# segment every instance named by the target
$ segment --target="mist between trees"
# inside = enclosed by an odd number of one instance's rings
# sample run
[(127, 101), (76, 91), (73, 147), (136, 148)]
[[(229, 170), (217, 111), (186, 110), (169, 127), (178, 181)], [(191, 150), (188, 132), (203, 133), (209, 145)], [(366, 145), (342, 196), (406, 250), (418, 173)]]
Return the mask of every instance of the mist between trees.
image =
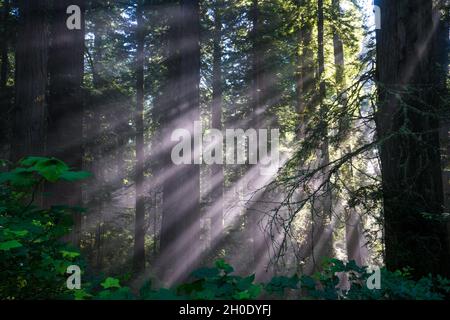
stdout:
[[(23, 167), (20, 160), (30, 156), (60, 159), (71, 170), (93, 173), (90, 179), (51, 183), (45, 179), (31, 198), (31, 205), (46, 209), (61, 205), (86, 209), (86, 213), (72, 213), (73, 227), (63, 240), (81, 253), (86, 265), (82, 268), (88, 277), (111, 274), (135, 289), (152, 280), (155, 287), (178, 285), (189, 280), (192, 271), (225, 259), (240, 276), (255, 274), (255, 281), (268, 283), (277, 276), (310, 275), (331, 270), (324, 261), (354, 261), (354, 268), (384, 266), (391, 272), (405, 268), (414, 281), (430, 274), (450, 276), (449, 102), (449, 6), (448, 1), (398, 0), (394, 1), (304, 0), (139, 0), (112, 1), (94, 0), (1, 0), (0, 5), (0, 48), (1, 158), (5, 160), (2, 172), (45, 170), (35, 164)], [(0, 242), (19, 241), (4, 233)], [(14, 180), (10, 174), (4, 181), (5, 187)], [(60, 168), (52, 162), (51, 171)]]

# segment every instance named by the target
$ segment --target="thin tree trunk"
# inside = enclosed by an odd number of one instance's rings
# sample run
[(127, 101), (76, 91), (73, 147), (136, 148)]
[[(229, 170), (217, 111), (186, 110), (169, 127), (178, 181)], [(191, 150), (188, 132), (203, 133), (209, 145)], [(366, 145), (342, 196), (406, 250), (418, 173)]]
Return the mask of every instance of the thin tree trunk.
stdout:
[[(363, 241), (363, 225), (360, 217), (354, 208), (350, 208), (347, 213), (347, 217), (345, 219), (346, 224), (345, 228), (347, 256), (348, 261), (355, 261), (361, 267), (364, 263), (366, 258), (363, 253), (365, 250)], [(342, 98), (339, 101), (343, 108), (346, 108), (347, 102), (347, 98), (344, 92), (346, 86), (345, 75), (345, 60), (343, 43), (337, 29), (333, 29), (333, 36), (334, 60), (336, 70), (335, 79), (336, 79), (337, 95)], [(335, 23), (337, 26), (341, 15), (340, 0), (332, 0), (332, 7)], [(350, 178), (353, 182), (353, 170), (350, 170)], [(351, 146), (349, 151), (351, 153)]]
[[(309, 265), (305, 267), (306, 272), (309, 273), (319, 269), (323, 259), (328, 258), (332, 256), (332, 240), (333, 232), (331, 224), (332, 216), (332, 203), (331, 192), (328, 179), (329, 179), (327, 168), (322, 171), (320, 179), (323, 179), (320, 184), (325, 183), (322, 188), (320, 196), (314, 199), (313, 210), (311, 217), (312, 219), (312, 229), (311, 253), (312, 259)], [(318, 95), (319, 111), (320, 116), (324, 130), (323, 135), (323, 141), (318, 152), (318, 166), (323, 167), (329, 164), (329, 149), (328, 132), (326, 120), (326, 108), (324, 101), (326, 97), (325, 70), (324, 39), (324, 5), (323, 0), (318, 0), (317, 5), (317, 50), (318, 70), (317, 79), (319, 82), (319, 91)]]
[(137, 8), (137, 18), (136, 41), (137, 45), (136, 70), (136, 107), (135, 116), (136, 134), (135, 138), (136, 142), (136, 159), (135, 186), (136, 190), (135, 201), (135, 230), (134, 243), (133, 264), (134, 272), (137, 275), (145, 270), (145, 213), (144, 190), (144, 162), (145, 164), (144, 143), (144, 64), (145, 54), (144, 50), (145, 40), (145, 31), (143, 11), (143, 4), (139, 1)]
[[(262, 202), (265, 196), (265, 190), (260, 190), (263, 186), (259, 167), (261, 159), (259, 157), (259, 145), (257, 149), (259, 164), (250, 166), (250, 171), (254, 171), (247, 181), (247, 196), (251, 196), (251, 200), (248, 204), (247, 213), (246, 229), (249, 234), (248, 237), (252, 239), (252, 245), (250, 249), (253, 255), (252, 263), (249, 264), (246, 271), (255, 273), (257, 281), (263, 281), (269, 279), (269, 274), (267, 269), (269, 261), (268, 243), (266, 241), (264, 227)], [(264, 59), (263, 38), (263, 24), (261, 10), (259, 0), (253, 0), (250, 13), (252, 24), (251, 40), (252, 44), (251, 59), (252, 66), (251, 81), (251, 105), (252, 117), (250, 123), (252, 129), (261, 129), (264, 124), (264, 113), (266, 105), (265, 97), (267, 88), (265, 87), (264, 78), (265, 74), (263, 63)]]
[(3, 27), (2, 28), (2, 40), (0, 46), (1, 63), (0, 72), (0, 93), (4, 92), (7, 84), (9, 67), (8, 54), (9, 45), (8, 41), (9, 31), (8, 29), (9, 23), (10, 5), (9, 0), (5, 0), (3, 5), (2, 20)]
[[(103, 150), (101, 140), (103, 130), (102, 128), (103, 110), (101, 102), (97, 99), (91, 105), (91, 116), (90, 121), (86, 123), (88, 146), (90, 147), (92, 155), (91, 168), (95, 180), (90, 183), (94, 188), (92, 203), (92, 207), (91, 214), (96, 214), (95, 246), (96, 262), (96, 268), (99, 273), (103, 267), (103, 247), (104, 217), (103, 213), (105, 188), (104, 163), (102, 158)], [(93, 87), (97, 90), (101, 91), (105, 85), (103, 69), (104, 49), (103, 51), (104, 42), (103, 40), (105, 24), (102, 16), (98, 16), (94, 23), (94, 43), (92, 59), (92, 69)], [(91, 1), (91, 10), (104, 10), (104, 0), (98, 1)]]
[(11, 9), (9, 0), (5, 0), (3, 6), (0, 20), (2, 25), (1, 29), (0, 54), (1, 63), (0, 68), (0, 139), (0, 157), (3, 159), (8, 159), (11, 142), (11, 104), (12, 100), (11, 91), (8, 86), (9, 70), (9, 59), (8, 55), (9, 51), (10, 38), (12, 34), (10, 31), (10, 26), (11, 22), (9, 18)]
[[(223, 4), (222, 0), (217, 0), (214, 9), (214, 17), (213, 54), (213, 76), (212, 99), (212, 123), (211, 128), (222, 131), (222, 95), (223, 91), (222, 72), (222, 47), (221, 43), (222, 37), (222, 16)], [(216, 235), (211, 241), (215, 243), (217, 238), (222, 236), (223, 224), (223, 193), (224, 175), (223, 166), (219, 164), (213, 164), (211, 167), (213, 184), (212, 189), (211, 196), (212, 206), (218, 210), (213, 210), (211, 220), (212, 220), (211, 225), (212, 233)]]
[[(433, 22), (437, 27), (436, 41), (434, 43), (434, 52), (437, 62), (437, 69), (435, 73), (440, 93), (440, 95), (443, 99), (441, 104), (444, 105), (450, 96), (447, 84), (449, 63), (450, 41), (450, 16), (447, 11), (450, 4), (449, 0), (442, 0), (436, 2), (433, 13)], [(444, 212), (450, 212), (450, 126), (450, 111), (444, 109), (440, 125), (440, 140), (442, 160), (441, 168), (442, 168), (443, 187), (444, 197)], [(447, 222), (448, 244), (450, 249), (450, 221)]]
[(297, 131), (297, 136), (300, 140), (304, 134), (303, 132), (306, 124), (306, 116), (308, 101), (308, 96), (311, 96), (314, 84), (314, 64), (313, 51), (311, 50), (312, 34), (312, 25), (309, 17), (300, 14), (302, 6), (306, 6), (310, 4), (304, 0), (298, 0), (297, 8), (301, 25), (298, 31), (298, 48), (296, 80), (296, 88), (297, 110), (299, 117), (299, 125)]
[[(306, 15), (302, 12), (311, 12), (310, 8), (312, 4), (310, 0), (297, 0), (297, 8), (299, 15), (300, 26), (298, 32), (298, 49), (296, 84), (296, 100), (299, 123), (297, 129), (297, 139), (300, 141), (305, 138), (305, 134), (308, 118), (308, 113), (312, 105), (311, 98), (315, 90), (315, 69), (314, 52), (312, 49), (313, 21), (312, 14)], [(299, 254), (299, 272), (303, 272), (303, 263), (311, 253), (311, 245), (312, 237), (311, 232), (307, 232), (306, 238), (298, 250)], [(302, 169), (301, 163), (298, 170)]]

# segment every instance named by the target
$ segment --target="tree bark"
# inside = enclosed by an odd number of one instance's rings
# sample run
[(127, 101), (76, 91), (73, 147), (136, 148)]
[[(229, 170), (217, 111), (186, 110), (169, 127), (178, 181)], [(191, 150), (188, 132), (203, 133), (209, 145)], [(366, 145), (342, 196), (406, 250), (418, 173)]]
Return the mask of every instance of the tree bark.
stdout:
[(144, 177), (144, 166), (145, 162), (144, 143), (144, 86), (145, 32), (143, 4), (140, 0), (137, 6), (137, 16), (136, 39), (137, 46), (136, 59), (136, 104), (135, 119), (136, 133), (135, 137), (136, 149), (136, 159), (135, 186), (136, 190), (135, 199), (135, 230), (134, 243), (133, 266), (136, 276), (145, 270), (145, 235), (146, 231), (145, 226)]
[(388, 269), (395, 270), (408, 266), (414, 269), (413, 276), (420, 277), (432, 273), (446, 275), (450, 275), (450, 254), (447, 228), (440, 215), (443, 211), (442, 171), (440, 166), (438, 100), (442, 86), (435, 75), (437, 61), (432, 49), (436, 36), (436, 27), (433, 23), (432, 10), (432, 1), (412, 0), (383, 1), (378, 3), (381, 9), (381, 23), (382, 27), (377, 36), (377, 72), (379, 84), (379, 106), (377, 116), (377, 127), (383, 181), (384, 213), (385, 261)]
[(8, 85), (9, 71), (10, 67), (8, 54), (12, 35), (11, 28), (10, 13), (11, 9), (9, 0), (5, 0), (3, 4), (1, 16), (1, 21), (2, 29), (1, 27), (0, 57), (1, 61), (0, 70), (0, 141), (0, 157), (3, 159), (9, 159), (9, 151), (11, 143), (11, 112), (12, 94), (11, 89)]
[(11, 156), (11, 160), (15, 162), (25, 156), (41, 156), (45, 154), (45, 121), (47, 113), (46, 97), (47, 81), (48, 37), (46, 16), (48, 9), (48, 2), (45, 0), (37, 0), (33, 1), (23, 0), (18, 0), (19, 15), (18, 38), (16, 49), (15, 111), (13, 129), (13, 139)]
[[(257, 281), (267, 281), (270, 277), (268, 266), (270, 261), (269, 252), (269, 245), (265, 236), (264, 223), (264, 206), (262, 202), (267, 199), (268, 195), (264, 189), (264, 178), (260, 173), (261, 159), (259, 157), (259, 144), (258, 147), (258, 164), (250, 166), (249, 171), (251, 174), (247, 179), (247, 197), (251, 197), (246, 211), (246, 227), (247, 237), (252, 240), (250, 249), (252, 252), (252, 261), (247, 267), (245, 271), (255, 273)], [(266, 71), (264, 68), (264, 43), (263, 16), (261, 8), (261, 2), (258, 0), (253, 0), (250, 9), (250, 17), (252, 24), (252, 30), (250, 36), (250, 40), (252, 44), (251, 55), (250, 57), (252, 66), (251, 71), (251, 95), (250, 99), (251, 107), (251, 114), (250, 125), (252, 129), (258, 130), (263, 128), (265, 119), (265, 112), (267, 105), (267, 94)]]
[[(363, 240), (363, 223), (355, 208), (351, 208), (346, 212), (345, 223), (345, 232), (347, 257), (348, 261), (355, 261), (360, 267), (364, 264), (366, 259), (365, 255), (366, 249)], [(337, 90), (337, 94), (340, 98), (340, 104), (345, 108), (347, 104), (347, 98), (344, 92), (346, 86), (345, 75), (345, 59), (343, 42), (337, 29), (333, 29), (333, 36), (334, 60), (336, 70), (335, 77)], [(332, 0), (332, 10), (335, 22), (335, 25), (338, 25), (341, 14), (340, 1), (338, 0)], [(350, 170), (350, 180), (353, 181), (353, 170)], [(351, 146), (348, 151), (351, 152)]]
[[(162, 281), (168, 284), (178, 282), (186, 278), (197, 264), (201, 253), (200, 234), (200, 168), (198, 164), (190, 164), (174, 165), (171, 158), (171, 151), (174, 143), (169, 140), (174, 129), (186, 129), (193, 138), (194, 130), (194, 122), (200, 120), (199, 104), (200, 96), (199, 90), (200, 80), (200, 9), (198, 0), (181, 0), (180, 5), (174, 4), (172, 9), (170, 27), (168, 36), (169, 46), (169, 56), (167, 60), (168, 74), (167, 97), (165, 114), (163, 120), (163, 134), (164, 162), (166, 166), (162, 173), (168, 175), (163, 180), (163, 207), (159, 263)], [(195, 153), (192, 148), (191, 163), (194, 163)]]
[[(82, 169), (84, 152), (83, 145), (83, 103), (82, 88), (84, 73), (84, 22), (85, 0), (60, 0), (53, 3), (50, 31), (52, 39), (49, 58), (49, 69), (50, 81), (49, 100), (47, 152), (49, 156), (55, 157), (67, 163), (70, 167), (78, 170)], [(57, 185), (47, 185), (47, 191), (50, 195), (47, 200), (47, 205), (63, 204), (73, 206), (82, 206), (82, 198), (81, 183), (66, 183), (62, 182)], [(66, 21), (68, 17), (66, 10), (71, 5), (78, 5), (81, 10), (81, 30), (71, 30), (67, 28)], [(81, 214), (74, 214), (75, 223), (72, 238), (73, 244), (78, 246), (80, 241), (82, 219)]]
[[(222, 131), (222, 102), (223, 98), (222, 65), (222, 16), (223, 4), (222, 0), (218, 0), (214, 7), (214, 23), (213, 46), (213, 75), (212, 98), (212, 121), (211, 128)], [(217, 241), (216, 239), (222, 237), (223, 225), (223, 193), (224, 175), (223, 166), (219, 164), (213, 164), (211, 167), (211, 171), (213, 184), (211, 194), (212, 195), (211, 199), (213, 208), (218, 208), (212, 211), (211, 224), (212, 233), (215, 235), (212, 240), (213, 243)]]
[[(304, 134), (304, 130), (306, 122), (306, 114), (310, 103), (308, 103), (308, 97), (311, 97), (314, 90), (314, 53), (311, 47), (312, 42), (313, 26), (310, 16), (301, 15), (300, 18), (301, 23), (298, 35), (298, 51), (297, 74), (296, 99), (297, 97), (297, 111), (299, 115), (299, 123), (297, 135), (300, 140)], [(298, 10), (300, 14), (301, 6), (310, 6), (309, 0), (308, 1), (302, 0), (298, 0)]]
[(332, 256), (332, 244), (333, 230), (331, 226), (332, 214), (332, 200), (328, 174), (326, 166), (330, 163), (328, 133), (326, 115), (327, 111), (324, 102), (326, 97), (325, 70), (324, 37), (324, 4), (323, 0), (318, 0), (317, 5), (317, 54), (318, 66), (317, 81), (319, 81), (319, 86), (318, 99), (320, 119), (324, 137), (320, 148), (317, 152), (318, 160), (317, 162), (319, 167), (325, 167), (319, 178), (324, 185), (318, 196), (313, 201), (311, 219), (312, 219), (311, 256), (311, 260), (305, 267), (305, 272), (309, 274), (319, 270), (323, 259), (328, 258)]
[(9, 23), (10, 5), (9, 0), (5, 0), (3, 5), (2, 16), (2, 25), (3, 23), (2, 32), (2, 41), (0, 45), (1, 64), (0, 71), (0, 92), (3, 93), (6, 88), (8, 78), (9, 66), (8, 56), (9, 42), (8, 35), (9, 37), (9, 31), (8, 29)]

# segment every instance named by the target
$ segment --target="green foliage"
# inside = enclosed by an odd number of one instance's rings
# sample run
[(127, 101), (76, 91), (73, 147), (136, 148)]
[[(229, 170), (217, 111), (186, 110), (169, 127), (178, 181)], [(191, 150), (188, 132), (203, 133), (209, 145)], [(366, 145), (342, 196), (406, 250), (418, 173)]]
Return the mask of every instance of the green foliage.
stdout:
[[(430, 275), (417, 281), (413, 280), (409, 270), (391, 272), (384, 268), (380, 268), (381, 284), (381, 288), (372, 290), (367, 287), (367, 281), (371, 274), (367, 271), (368, 267), (358, 267), (354, 261), (346, 263), (337, 259), (329, 259), (324, 265), (323, 271), (317, 274), (313, 277), (301, 276), (301, 286), (306, 292), (304, 299), (345, 300), (441, 300), (445, 299), (449, 292), (449, 280), (443, 278), (439, 276), (435, 277)], [(339, 280), (337, 273), (346, 273), (349, 281), (351, 285), (349, 290), (345, 291), (338, 288)]]
[(194, 271), (192, 275), (196, 280), (190, 283), (180, 285), (177, 289), (177, 293), (191, 298), (197, 300), (242, 300), (255, 299), (260, 295), (262, 286), (254, 283), (255, 276), (253, 275), (245, 277), (234, 276), (230, 274), (235, 270), (223, 260), (217, 260), (214, 268), (205, 268)]
[[(140, 289), (140, 299), (159, 300), (174, 300), (183, 299), (206, 300), (250, 300), (268, 296), (276, 298), (285, 298), (288, 289), (295, 298), (305, 300), (440, 300), (444, 300), (450, 292), (450, 280), (438, 276), (436, 277), (429, 276), (416, 281), (412, 279), (408, 270), (392, 272), (381, 267), (381, 289), (369, 290), (366, 284), (371, 274), (367, 272), (367, 267), (358, 267), (354, 261), (346, 263), (337, 259), (329, 259), (324, 263), (322, 272), (309, 276), (304, 275), (300, 277), (296, 275), (291, 277), (277, 276), (273, 278), (266, 284), (256, 284), (254, 275), (246, 277), (232, 276), (233, 268), (222, 260), (217, 261), (214, 268), (201, 268), (192, 273), (194, 280), (180, 285), (173, 289), (166, 289), (152, 290), (150, 281)], [(346, 273), (350, 282), (350, 289), (346, 291), (339, 288), (339, 282), (338, 273)]]
[(115, 288), (121, 288), (119, 280), (111, 277), (108, 277), (101, 285), (102, 287), (106, 289)]
[(294, 290), (299, 288), (299, 280), (300, 280), (297, 275), (295, 275), (291, 277), (280, 276), (274, 277), (267, 285), (266, 283), (265, 289), (268, 294), (275, 294), (281, 296), (284, 294), (286, 289), (294, 289)]
[(192, 281), (180, 285), (175, 288), (154, 290), (151, 289), (151, 283), (147, 283), (140, 291), (140, 298), (145, 299), (167, 300), (180, 299), (205, 300), (245, 300), (256, 299), (261, 295), (263, 287), (261, 284), (254, 284), (255, 276), (241, 277), (230, 274), (235, 270), (223, 260), (217, 260), (213, 268), (200, 268), (192, 273)]
[(75, 264), (81, 266), (80, 253), (62, 240), (70, 231), (72, 220), (71, 216), (72, 208), (63, 206), (48, 208), (39, 208), (36, 204), (37, 194), (42, 182), (53, 183), (68, 177), (72, 180), (78, 180), (88, 176), (86, 172), (73, 172), (66, 164), (54, 158), (30, 157), (20, 161), (17, 166), (8, 172), (0, 173), (0, 280), (0, 299), (49, 299), (66, 297), (69, 293), (66, 287), (66, 271), (68, 266)]

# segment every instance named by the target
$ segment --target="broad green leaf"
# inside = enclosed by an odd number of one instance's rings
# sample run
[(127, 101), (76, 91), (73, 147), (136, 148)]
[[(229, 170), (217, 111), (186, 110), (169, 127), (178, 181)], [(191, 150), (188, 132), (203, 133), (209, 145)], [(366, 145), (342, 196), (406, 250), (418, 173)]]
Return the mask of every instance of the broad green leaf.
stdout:
[(9, 172), (7, 176), (3, 178), (4, 182), (10, 182), (12, 186), (19, 187), (29, 187), (33, 186), (36, 182), (36, 180), (32, 171), (28, 169), (21, 168), (17, 168)]
[(55, 182), (60, 178), (63, 173), (69, 170), (69, 167), (63, 162), (57, 159), (51, 158), (53, 159), (49, 159), (42, 161), (38, 161), (32, 168), (35, 170), (47, 180), (51, 182)]
[(260, 285), (251, 285), (248, 291), (252, 299), (253, 299), (257, 298), (260, 294), (262, 290), (262, 286)]
[(235, 293), (237, 294), (233, 295), (233, 298), (237, 300), (246, 300), (250, 299), (251, 296), (249, 292), (246, 289), (246, 291)]
[(66, 251), (67, 250), (63, 250), (59, 252), (63, 253), (62, 254), (64, 258), (72, 259), (77, 257), (80, 256), (80, 253), (76, 252)]
[(315, 289), (316, 285), (316, 281), (312, 278), (308, 276), (302, 276), (301, 279), (301, 286), (307, 289), (311, 290)]
[(49, 158), (41, 157), (36, 157), (30, 156), (32, 157), (28, 157), (24, 158), (21, 160), (19, 162), (20, 165), (26, 167), (31, 167), (35, 165), (40, 162), (45, 162), (43, 161), (49, 160)]
[(117, 279), (110, 277), (108, 277), (102, 284), (101, 282), (101, 286), (106, 289), (113, 288), (120, 288), (120, 281)]
[(26, 236), (29, 232), (26, 230), (17, 230), (5, 229), (4, 231), (4, 235), (9, 238), (16, 237), (21, 238)]
[(0, 173), (0, 184), (2, 184), (6, 182), (9, 182), (12, 178), (13, 176), (11, 172), (2, 172), (4, 173)]
[(0, 250), (5, 251), (9, 251), (11, 249), (22, 247), (22, 244), (16, 240), (10, 240), (12, 241), (8, 241), (0, 243)]
[(86, 298), (91, 298), (92, 296), (93, 295), (89, 294), (83, 290), (75, 290), (74, 292), (74, 296), (75, 300), (86, 300)]
[(251, 275), (251, 276), (239, 279), (239, 280), (237, 284), (238, 289), (243, 291), (248, 289), (252, 285), (255, 278), (255, 275)]
[(222, 270), (226, 273), (231, 273), (235, 270), (232, 267), (223, 260), (221, 259), (222, 260), (217, 260), (215, 264), (218, 269)]

